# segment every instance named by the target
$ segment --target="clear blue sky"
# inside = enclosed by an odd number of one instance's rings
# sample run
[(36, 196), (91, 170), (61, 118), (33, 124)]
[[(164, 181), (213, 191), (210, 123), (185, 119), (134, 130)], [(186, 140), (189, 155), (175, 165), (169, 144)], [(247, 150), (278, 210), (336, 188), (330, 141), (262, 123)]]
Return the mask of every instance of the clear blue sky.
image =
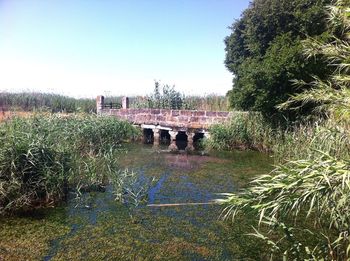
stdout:
[(152, 91), (156, 79), (165, 84), (175, 85), (179, 91), (190, 94), (206, 94), (213, 93), (224, 94), (231, 88), (232, 76), (226, 69), (223, 63), (225, 54), (223, 40), (230, 32), (228, 28), (248, 5), (250, 0), (113, 0), (56, 0), (0, 0), (0, 90), (15, 91), (19, 90), (48, 91), (80, 97), (108, 94), (118, 95), (147, 94)]

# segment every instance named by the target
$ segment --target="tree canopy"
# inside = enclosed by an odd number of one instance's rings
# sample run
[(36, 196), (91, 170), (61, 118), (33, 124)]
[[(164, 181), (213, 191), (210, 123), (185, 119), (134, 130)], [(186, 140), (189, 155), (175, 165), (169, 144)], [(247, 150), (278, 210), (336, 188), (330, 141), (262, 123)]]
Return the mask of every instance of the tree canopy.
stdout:
[(254, 0), (244, 12), (239, 20), (235, 21), (231, 27), (232, 33), (225, 39), (226, 53), (225, 65), (234, 76), (232, 89), (229, 93), (231, 107), (236, 109), (261, 111), (267, 114), (277, 112), (276, 105), (284, 102), (292, 95), (304, 91), (307, 86), (301, 88), (293, 84), (292, 79), (301, 79), (307, 82), (312, 80), (312, 76), (325, 77), (331, 72), (323, 59), (304, 59), (302, 41), (309, 36), (323, 38), (328, 38), (325, 9), (326, 5), (330, 4), (332, 0)]

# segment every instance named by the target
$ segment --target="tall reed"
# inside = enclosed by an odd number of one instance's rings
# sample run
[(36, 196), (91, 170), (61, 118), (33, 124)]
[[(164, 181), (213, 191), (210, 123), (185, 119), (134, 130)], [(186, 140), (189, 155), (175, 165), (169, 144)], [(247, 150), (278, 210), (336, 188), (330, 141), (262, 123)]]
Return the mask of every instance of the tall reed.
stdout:
[(235, 112), (226, 124), (215, 124), (210, 127), (210, 139), (204, 142), (207, 148), (228, 150), (237, 148), (250, 149), (256, 149), (262, 151), (270, 151), (276, 135), (268, 122), (263, 117), (260, 113), (250, 112)]
[(107, 179), (107, 174), (118, 170), (115, 153), (117, 153), (121, 143), (134, 138), (140, 134), (130, 123), (111, 117), (99, 117), (92, 115), (79, 115), (63, 116), (58, 114), (45, 117), (38, 115), (28, 118), (14, 118), (0, 124), (0, 214), (29, 210), (35, 207), (59, 202), (66, 194), (69, 188), (86, 189), (92, 186), (101, 186)]
[(47, 93), (29, 92), (9, 93), (11, 92), (0, 92), (0, 108), (3, 108), (5, 110), (9, 110), (36, 111), (61, 112), (69, 112), (67, 113), (76, 112), (96, 112), (96, 103), (94, 99), (85, 98), (77, 99), (70, 97), (58, 94)]
[[(349, 75), (350, 65), (349, 61), (350, 53), (350, 16), (349, 1), (339, 0), (327, 8), (328, 13), (329, 33), (328, 37), (320, 39), (314, 39), (310, 38), (304, 41), (306, 57), (318, 58), (322, 57), (334, 71), (326, 80), (315, 78), (311, 83), (299, 82), (310, 87), (304, 92), (295, 95), (279, 107), (283, 109), (297, 109), (301, 106), (314, 103), (317, 113), (322, 113), (323, 119), (326, 115), (328, 120), (314, 123), (294, 129), (283, 135), (282, 143), (276, 145), (274, 150), (279, 157), (286, 160), (283, 164), (279, 164), (270, 174), (259, 177), (254, 180), (249, 188), (236, 194), (225, 194), (226, 198), (218, 201), (226, 205), (223, 215), (233, 217), (246, 211), (253, 211), (259, 218), (259, 227), (251, 234), (263, 240), (270, 246), (271, 254), (277, 253), (279, 259), (290, 260), (350, 260), (350, 220), (349, 216), (350, 208), (350, 124), (349, 93), (350, 80)], [(262, 229), (261, 225), (266, 225), (267, 231)], [(281, 233), (271, 233), (277, 229)]]

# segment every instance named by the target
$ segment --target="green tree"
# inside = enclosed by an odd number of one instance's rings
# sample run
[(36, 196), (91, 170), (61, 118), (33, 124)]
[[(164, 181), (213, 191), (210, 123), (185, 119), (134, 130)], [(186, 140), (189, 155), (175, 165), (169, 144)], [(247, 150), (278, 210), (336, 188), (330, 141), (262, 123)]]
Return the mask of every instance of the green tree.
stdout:
[(324, 7), (332, 1), (330, 0), (255, 0), (250, 5), (248, 9), (244, 11), (240, 19), (231, 26), (232, 33), (225, 39), (226, 53), (225, 65), (234, 76), (232, 89), (229, 93), (230, 105), (235, 109), (260, 111), (270, 114), (276, 112), (276, 105), (286, 101), (290, 95), (303, 91), (290, 81), (297, 78), (307, 81), (311, 80), (310, 75), (317, 75), (321, 78), (329, 74), (327, 67), (321, 65), (325, 63), (322, 59), (314, 60), (306, 60), (302, 54), (303, 48), (301, 42), (308, 36), (317, 36), (321, 38), (326, 38), (328, 33), (325, 19)]

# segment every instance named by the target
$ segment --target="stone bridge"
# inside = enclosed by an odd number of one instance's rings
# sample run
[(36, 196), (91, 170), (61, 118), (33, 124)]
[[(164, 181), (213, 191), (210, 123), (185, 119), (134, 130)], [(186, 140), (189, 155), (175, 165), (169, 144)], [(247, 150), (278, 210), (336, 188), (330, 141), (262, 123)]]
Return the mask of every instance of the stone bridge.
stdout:
[(127, 97), (123, 98), (121, 109), (106, 107), (104, 103), (104, 96), (98, 96), (96, 100), (97, 109), (97, 113), (101, 115), (110, 115), (121, 119), (125, 119), (135, 125), (140, 126), (143, 132), (144, 140), (145, 143), (152, 143), (157, 146), (160, 143), (166, 143), (168, 142), (170, 150), (179, 150), (177, 149), (193, 150), (195, 143), (201, 139), (209, 136), (209, 128), (211, 124), (224, 123), (230, 116), (230, 112), (218, 111), (184, 110), (156, 109), (137, 109), (129, 108), (129, 101)]

